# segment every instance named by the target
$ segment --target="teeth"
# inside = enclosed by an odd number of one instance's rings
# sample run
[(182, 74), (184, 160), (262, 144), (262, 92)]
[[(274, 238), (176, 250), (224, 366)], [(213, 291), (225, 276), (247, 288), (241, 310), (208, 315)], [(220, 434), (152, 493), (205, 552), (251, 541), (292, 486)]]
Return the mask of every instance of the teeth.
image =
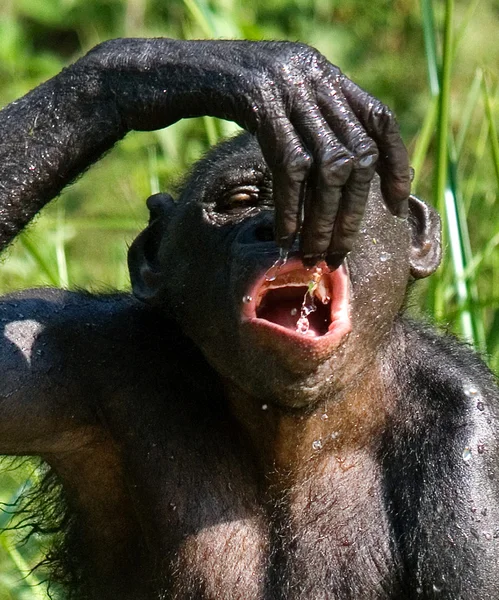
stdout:
[(331, 301), (330, 300), (330, 296), (325, 282), (326, 277), (321, 277), (321, 278), (316, 288), (315, 292), (315, 296), (319, 298), (320, 299), (322, 303), (326, 304)]
[(310, 278), (307, 274), (297, 273), (292, 272), (287, 274), (280, 276), (266, 286), (264, 286), (268, 289), (275, 289), (283, 287), (298, 287), (307, 286), (309, 282)]
[[(260, 289), (257, 300), (257, 306), (259, 306), (263, 297), (269, 290), (287, 287), (308, 287), (311, 281), (311, 274), (303, 271), (296, 271), (280, 275), (274, 280), (265, 282)], [(331, 301), (331, 297), (329, 287), (329, 280), (324, 274), (319, 280), (313, 291), (313, 295), (319, 299), (323, 304), (327, 304)]]

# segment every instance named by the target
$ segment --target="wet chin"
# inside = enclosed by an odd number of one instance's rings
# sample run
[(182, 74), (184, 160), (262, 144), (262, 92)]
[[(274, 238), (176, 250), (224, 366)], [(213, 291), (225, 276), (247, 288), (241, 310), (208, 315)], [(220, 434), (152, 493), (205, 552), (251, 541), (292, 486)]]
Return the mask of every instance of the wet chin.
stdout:
[[(306, 372), (299, 372), (289, 369), (289, 365), (281, 360), (280, 356), (265, 352), (260, 352), (254, 348), (251, 353), (243, 353), (240, 361), (231, 360), (232, 364), (227, 361), (224, 365), (216, 365), (217, 370), (226, 376), (235, 385), (245, 393), (266, 403), (270, 403), (292, 408), (301, 408), (316, 404), (327, 394), (331, 394), (337, 383), (341, 387), (341, 381), (332, 375), (331, 364), (327, 361)], [(340, 368), (336, 374), (340, 374)]]

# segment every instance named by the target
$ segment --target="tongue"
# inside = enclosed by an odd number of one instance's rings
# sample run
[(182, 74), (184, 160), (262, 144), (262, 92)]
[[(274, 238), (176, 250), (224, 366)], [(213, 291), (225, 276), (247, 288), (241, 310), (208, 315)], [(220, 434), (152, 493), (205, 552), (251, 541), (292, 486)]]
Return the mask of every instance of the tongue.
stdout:
[(302, 296), (301, 299), (296, 297), (292, 298), (282, 299), (277, 303), (266, 304), (257, 311), (258, 317), (280, 325), (288, 329), (295, 330), (297, 322), (300, 316)]

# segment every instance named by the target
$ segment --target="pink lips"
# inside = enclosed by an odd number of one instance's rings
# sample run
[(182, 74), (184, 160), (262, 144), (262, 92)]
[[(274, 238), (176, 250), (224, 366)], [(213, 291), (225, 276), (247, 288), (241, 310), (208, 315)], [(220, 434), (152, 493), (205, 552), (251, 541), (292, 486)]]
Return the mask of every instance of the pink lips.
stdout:
[(280, 351), (294, 351), (314, 359), (326, 358), (336, 349), (351, 330), (351, 324), (349, 314), (349, 279), (345, 262), (332, 273), (324, 262), (318, 265), (322, 270), (322, 276), (314, 294), (317, 310), (309, 316), (311, 330), (306, 334), (296, 331), (296, 323), (300, 315), (301, 305), (314, 270), (304, 268), (300, 260), (292, 259), (277, 270), (275, 281), (268, 281), (264, 274), (255, 282), (242, 303), (242, 324), (244, 330), (250, 330), (265, 346), (269, 345)]

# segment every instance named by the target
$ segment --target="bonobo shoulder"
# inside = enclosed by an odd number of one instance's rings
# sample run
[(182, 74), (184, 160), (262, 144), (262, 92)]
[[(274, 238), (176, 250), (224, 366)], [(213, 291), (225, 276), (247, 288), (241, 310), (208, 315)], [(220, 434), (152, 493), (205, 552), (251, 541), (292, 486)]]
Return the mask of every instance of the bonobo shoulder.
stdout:
[[(4, 338), (20, 348), (36, 346), (40, 354), (54, 361), (64, 358), (64, 368), (70, 370), (74, 377), (88, 378), (98, 363), (109, 368), (109, 378), (133, 367), (135, 353), (140, 352), (145, 356), (150, 354), (167, 363), (173, 361), (178, 353), (187, 349), (191, 344), (175, 324), (166, 317), (141, 304), (128, 294), (109, 294), (97, 295), (81, 292), (72, 292), (54, 289), (35, 289), (10, 294), (3, 297), (0, 302), (0, 327)], [(81, 368), (82, 362), (87, 365), (85, 373)], [(166, 338), (169, 344), (163, 344)]]
[[(487, 407), (492, 413), (488, 418), (495, 421), (494, 426), (499, 428), (499, 392), (496, 378), (478, 354), (468, 346), (451, 335), (441, 333), (423, 323), (403, 318), (403, 334), (399, 341), (404, 347), (401, 351), (404, 357), (395, 368), (395, 373), (400, 385), (413, 391), (411, 393), (425, 399), (429, 407), (439, 411), (447, 406), (457, 411), (472, 411), (480, 413), (484, 411), (486, 398)], [(432, 390), (428, 394), (423, 390)]]

